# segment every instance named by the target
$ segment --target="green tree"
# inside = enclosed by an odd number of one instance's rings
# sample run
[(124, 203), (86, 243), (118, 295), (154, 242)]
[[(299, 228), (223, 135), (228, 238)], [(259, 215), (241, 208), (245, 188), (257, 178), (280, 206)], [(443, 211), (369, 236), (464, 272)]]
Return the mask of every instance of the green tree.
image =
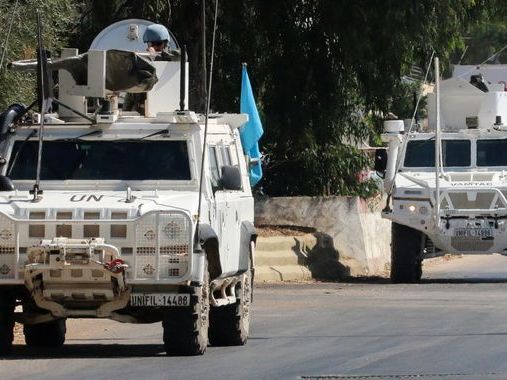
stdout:
[(482, 17), (487, 4), (477, 1), (448, 1), (427, 0), (410, 2), (398, 0), (372, 1), (289, 0), (281, 2), (267, 2), (260, 0), (246, 0), (241, 2), (223, 1), (220, 19), (213, 106), (220, 110), (238, 110), (240, 62), (248, 62), (253, 84), (265, 123), (264, 150), (269, 159), (263, 184), (269, 195), (300, 194), (312, 195), (325, 194), (349, 194), (363, 191), (355, 179), (357, 172), (369, 166), (365, 155), (344, 143), (351, 140), (368, 138), (380, 131), (380, 120), (374, 117), (369, 124), (365, 115), (380, 115), (395, 108), (401, 79), (414, 63), (425, 65), (434, 48), (444, 63), (457, 46), (462, 46), (462, 33), (466, 25)]
[(463, 48), (457, 50), (454, 55), (454, 63), (469, 64), (478, 64), (484, 62), (491, 64), (507, 63), (507, 25), (505, 25), (505, 18), (507, 15), (507, 8), (503, 2), (499, 1), (492, 1), (490, 6), (484, 12), (486, 15), (483, 22), (471, 24), (464, 32), (464, 44)]
[[(267, 158), (263, 186), (269, 195), (367, 194), (371, 189), (370, 184), (357, 183), (356, 174), (370, 166), (368, 157), (348, 143), (373, 138), (381, 131), (380, 116), (390, 111), (401, 112), (400, 116), (410, 116), (410, 91), (400, 80), (414, 64), (425, 67), (433, 49), (445, 65), (454, 52), (463, 48), (463, 35), (484, 20), (496, 20), (493, 15), (505, 13), (505, 5), (495, 0), (423, 0), (417, 1), (395, 0), (290, 0), (271, 2), (260, 0), (221, 0), (215, 58), (214, 80), (212, 90), (212, 108), (217, 111), (235, 112), (239, 110), (241, 62), (247, 63), (265, 130), (261, 145)], [(17, 36), (16, 49), (8, 49), (9, 57), (33, 57), (34, 25), (21, 22), (36, 6), (45, 9), (48, 46), (59, 47), (70, 36), (70, 45), (85, 51), (99, 31), (114, 22), (126, 18), (143, 18), (168, 25), (180, 42), (188, 47), (190, 63), (190, 108), (203, 112), (205, 89), (202, 68), (202, 31), (201, 14), (202, 0), (52, 0), (48, 1), (26, 0), (16, 20)], [(16, 92), (28, 96), (29, 81), (12, 76), (4, 79), (6, 89), (1, 101), (6, 105)], [(206, 0), (207, 62), (210, 62), (211, 31), (214, 0)], [(12, 1), (0, 0), (4, 33), (8, 23)], [(49, 16), (57, 12), (62, 13), (56, 17)]]
[[(36, 12), (39, 11), (42, 19), (44, 40), (45, 46), (52, 51), (57, 53), (59, 49), (67, 44), (69, 33), (76, 25), (76, 12), (72, 0), (32, 0), (18, 1), (0, 0), (0, 34), (3, 39), (1, 43), (4, 59), (3, 64), (0, 68), (0, 83), (2, 83), (2, 91), (0, 91), (0, 104), (1, 110), (13, 103), (23, 103), (28, 104), (35, 100), (35, 76), (28, 74), (11, 71), (6, 69), (7, 62), (23, 59), (31, 59), (36, 57), (37, 29)], [(9, 29), (12, 24), (11, 30), (9, 35)]]

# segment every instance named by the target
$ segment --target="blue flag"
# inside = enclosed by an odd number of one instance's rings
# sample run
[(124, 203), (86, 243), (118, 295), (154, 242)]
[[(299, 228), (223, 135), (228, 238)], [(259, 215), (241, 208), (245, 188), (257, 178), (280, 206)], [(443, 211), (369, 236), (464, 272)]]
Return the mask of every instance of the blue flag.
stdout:
[(240, 106), (240, 113), (248, 114), (250, 120), (242, 126), (239, 129), (242, 146), (245, 153), (251, 158), (259, 160), (257, 164), (253, 164), (250, 170), (250, 183), (252, 187), (257, 184), (262, 177), (262, 168), (260, 158), (261, 156), (258, 144), (259, 139), (263, 134), (263, 128), (259, 116), (252, 90), (246, 67), (246, 65), (243, 65), (242, 74), (242, 80)]

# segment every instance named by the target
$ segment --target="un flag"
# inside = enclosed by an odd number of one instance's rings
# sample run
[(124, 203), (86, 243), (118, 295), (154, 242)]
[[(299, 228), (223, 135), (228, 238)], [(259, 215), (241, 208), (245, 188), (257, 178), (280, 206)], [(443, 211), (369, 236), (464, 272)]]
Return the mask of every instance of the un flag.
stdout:
[(240, 112), (249, 115), (249, 121), (239, 128), (239, 132), (244, 152), (251, 158), (259, 161), (251, 167), (249, 175), (250, 177), (250, 183), (252, 187), (256, 185), (262, 177), (262, 168), (260, 158), (261, 156), (258, 144), (259, 139), (263, 134), (263, 129), (258, 112), (249, 78), (247, 71), (246, 64), (243, 63), (240, 108)]

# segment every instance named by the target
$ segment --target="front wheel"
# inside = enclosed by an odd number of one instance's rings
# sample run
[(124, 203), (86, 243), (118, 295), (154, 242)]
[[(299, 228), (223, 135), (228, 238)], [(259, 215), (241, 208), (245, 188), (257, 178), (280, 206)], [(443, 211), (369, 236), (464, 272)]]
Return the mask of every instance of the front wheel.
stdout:
[(391, 281), (395, 283), (412, 283), (417, 282), (421, 279), (422, 271), (423, 233), (419, 231), (406, 226), (392, 222), (392, 229), (391, 258)]
[(163, 326), (163, 333), (164, 347), (168, 355), (183, 355), (187, 356), (194, 355), (202, 355), (206, 350), (208, 343), (209, 311), (209, 277), (207, 265), (204, 272), (205, 273), (202, 285), (194, 287), (191, 296), (191, 303), (189, 307), (176, 307), (170, 308), (165, 311), (162, 324)]
[(37, 347), (60, 347), (65, 343), (66, 325), (66, 319), (59, 319), (50, 322), (32, 325), (24, 325), (23, 329), (25, 337), (25, 341), (28, 346)]
[(14, 315), (15, 299), (9, 294), (7, 292), (3, 293), (0, 290), (0, 355), (5, 355), (9, 354), (12, 348), (13, 341), (14, 335)]
[(253, 282), (252, 269), (250, 264), (247, 271), (241, 275), (240, 281), (236, 285), (235, 289), (236, 295), (236, 303), (220, 307), (212, 307), (210, 310), (210, 324), (209, 335), (210, 343), (214, 346), (236, 346), (245, 344), (249, 336)]

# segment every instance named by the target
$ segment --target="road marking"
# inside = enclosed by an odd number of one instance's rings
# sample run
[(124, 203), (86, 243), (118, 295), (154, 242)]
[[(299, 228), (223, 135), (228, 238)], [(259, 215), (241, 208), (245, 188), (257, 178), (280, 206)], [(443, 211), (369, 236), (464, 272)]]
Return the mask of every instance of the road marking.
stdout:
[(489, 373), (446, 373), (430, 374), (395, 374), (373, 375), (328, 375), (306, 376), (301, 376), (300, 379), (309, 380), (334, 379), (364, 379), (368, 380), (373, 379), (407, 379), (430, 378), (459, 377), (457, 378), (467, 377), (480, 378), (484, 378), (484, 376), (500, 376), (504, 377), (507, 373), (505, 372), (497, 373), (499, 372), (493, 372)]

